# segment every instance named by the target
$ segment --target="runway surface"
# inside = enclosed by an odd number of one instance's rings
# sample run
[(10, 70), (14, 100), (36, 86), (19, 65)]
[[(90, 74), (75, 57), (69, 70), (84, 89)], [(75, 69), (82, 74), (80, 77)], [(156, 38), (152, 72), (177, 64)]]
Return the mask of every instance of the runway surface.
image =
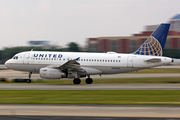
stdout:
[(150, 117), (159, 118), (180, 118), (180, 106), (154, 106), (148, 105), (150, 106), (138, 105), (90, 105), (37, 105), (39, 104), (33, 105), (26, 105), (28, 104), (23, 105), (19, 105), (13, 104), (15, 105), (0, 105), (0, 115), (23, 116), (70, 116), (89, 117), (131, 117), (136, 118), (143, 117), (152, 118)]
[[(159, 73), (155, 74), (157, 73), (154, 73), (150, 74), (116, 74), (106, 75), (102, 75), (102, 77), (98, 75), (92, 75), (90, 76), (94, 79), (104, 79), (109, 78), (109, 79), (113, 78), (111, 79), (116, 78), (168, 78), (166, 77), (171, 78), (175, 78), (180, 77), (180, 73)], [(28, 78), (28, 74), (26, 72), (22, 72), (11, 70), (1, 70), (0, 73), (0, 77), (3, 78), (14, 79), (18, 78), (22, 79), (26, 79)], [(32, 74), (32, 79), (43, 79), (38, 75), (40, 74)], [(70, 78), (69, 80), (71, 80)]]
[(73, 116), (0, 116), (0, 119), (3, 120), (180, 120), (177, 118), (156, 118), (152, 117), (154, 118), (150, 117), (152, 118), (142, 117), (89, 117)]
[(18, 115), (12, 116), (4, 116), (4, 115), (2, 116), (1, 114), (0, 119), (3, 120), (180, 120), (177, 118), (157, 118), (153, 117), (149, 118), (145, 117), (91, 117), (87, 116), (89, 117), (75, 116), (16, 116)]
[(73, 85), (57, 84), (29, 84), (27, 83), (15, 84), (3, 83), (5, 84), (0, 84), (0, 90), (180, 90), (180, 84), (89, 84), (83, 84), (77, 85), (71, 84)]
[[(73, 85), (57, 84), (26, 84), (28, 83), (12, 84), (6, 83), (4, 84), (0, 84), (0, 90), (180, 90), (180, 84), (93, 84), (89, 85), (85, 84), (76, 85), (72, 84)], [(101, 77), (98, 75), (94, 75), (90, 76), (94, 79), (111, 78), (149, 78), (168, 77), (180, 77), (180, 74), (178, 73), (168, 73), (170, 74), (165, 73), (163, 74), (124, 74), (108, 75), (104, 75)], [(10, 78), (8, 79), (22, 78), (27, 79), (28, 74), (26, 72), (22, 72), (11, 70), (1, 70), (0, 75), (1, 78)], [(39, 77), (39, 74), (33, 74), (32, 77), (32, 79), (39, 79), (43, 80)], [(169, 68), (169, 66), (164, 66), (167, 68)], [(178, 66), (174, 66), (175, 68)]]
[[(102, 120), (106, 119), (111, 120), (117, 120), (119, 119), (130, 120), (176, 120), (180, 118), (180, 106), (162, 106), (140, 105), (44, 105), (34, 104), (30, 105), (26, 104), (23, 105), (19, 104), (0, 104), (0, 119), (19, 120), (50, 120), (48, 119), (55, 120), (86, 120), (95, 119)], [(58, 84), (34, 84), (22, 83), (14, 84), (4, 83), (0, 85), (0, 90), (180, 90), (180, 84), (93, 84), (89, 85), (85, 84), (76, 85)], [(104, 75), (101, 77), (97, 75), (90, 77), (95, 78), (99, 79), (104, 78), (137, 78), (172, 77), (180, 77), (180, 74), (173, 74), (126, 74), (108, 75)], [(27, 78), (28, 74), (24, 72), (20, 72), (11, 70), (7, 70), (3, 67), (1, 67), (0, 76), (1, 77), (12, 79), (19, 78)], [(33, 74), (31, 79), (41, 79), (38, 74)], [(174, 68), (179, 70), (179, 66)], [(169, 68), (168, 66), (164, 69)]]

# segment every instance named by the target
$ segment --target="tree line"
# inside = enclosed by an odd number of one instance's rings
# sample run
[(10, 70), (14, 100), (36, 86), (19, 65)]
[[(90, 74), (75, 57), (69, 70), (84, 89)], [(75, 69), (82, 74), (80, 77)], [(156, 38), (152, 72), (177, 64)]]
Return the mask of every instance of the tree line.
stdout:
[[(72, 52), (81, 52), (82, 50), (77, 43), (72, 42), (68, 44), (67, 47), (68, 48), (64, 48), (58, 49), (54, 47), (51, 47), (47, 49), (42, 47), (16, 47), (6, 48), (2, 50), (0, 50), (0, 61), (1, 61), (0, 63), (4, 63), (6, 60), (11, 58), (16, 54), (20, 52), (29, 51), (31, 51), (33, 48), (33, 51), (62, 51), (69, 52), (67, 51)], [(164, 49), (163, 56), (179, 59), (180, 59), (180, 49)], [(98, 52), (100, 51), (96, 51), (94, 52)]]
[(27, 47), (16, 47), (6, 48), (2, 50), (0, 50), (0, 63), (4, 63), (6, 60), (11, 58), (16, 54), (20, 52), (29, 51), (33, 50), (34, 51), (64, 51), (69, 52), (67, 51), (72, 52), (78, 52), (82, 51), (78, 44), (74, 42), (72, 42), (68, 44), (66, 48), (62, 48), (58, 49), (52, 46), (53, 47), (46, 48), (38, 46), (39, 47), (35, 46), (37, 47), (32, 46), (34, 47), (30, 46), (30, 47), (25, 46)]

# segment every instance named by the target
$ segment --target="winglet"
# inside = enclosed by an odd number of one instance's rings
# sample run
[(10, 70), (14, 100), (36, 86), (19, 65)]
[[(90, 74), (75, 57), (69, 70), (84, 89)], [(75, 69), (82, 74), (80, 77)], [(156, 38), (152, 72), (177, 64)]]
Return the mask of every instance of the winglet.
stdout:
[(165, 23), (162, 24), (156, 29), (140, 47), (135, 53), (134, 51), (134, 54), (145, 55), (160, 56), (162, 56), (164, 47), (166, 42), (166, 40), (168, 33), (170, 25), (171, 24)]

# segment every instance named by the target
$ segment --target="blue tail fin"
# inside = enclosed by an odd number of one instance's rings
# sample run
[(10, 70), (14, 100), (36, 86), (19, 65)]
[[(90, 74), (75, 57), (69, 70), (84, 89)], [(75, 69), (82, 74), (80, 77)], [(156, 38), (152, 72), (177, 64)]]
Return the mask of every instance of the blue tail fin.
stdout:
[(171, 24), (161, 24), (148, 38), (140, 47), (135, 53), (134, 51), (134, 54), (145, 55), (160, 56), (162, 56), (164, 47), (165, 46), (166, 40), (168, 33), (170, 25)]

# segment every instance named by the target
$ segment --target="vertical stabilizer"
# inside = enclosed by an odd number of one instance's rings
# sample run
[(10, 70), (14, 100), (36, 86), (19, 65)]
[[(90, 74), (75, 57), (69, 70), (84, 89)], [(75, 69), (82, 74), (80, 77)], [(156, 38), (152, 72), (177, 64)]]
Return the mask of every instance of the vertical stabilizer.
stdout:
[(161, 24), (148, 38), (140, 47), (135, 53), (134, 51), (134, 54), (145, 55), (160, 56), (162, 56), (164, 47), (166, 42), (166, 40), (168, 33), (170, 25), (171, 24)]

